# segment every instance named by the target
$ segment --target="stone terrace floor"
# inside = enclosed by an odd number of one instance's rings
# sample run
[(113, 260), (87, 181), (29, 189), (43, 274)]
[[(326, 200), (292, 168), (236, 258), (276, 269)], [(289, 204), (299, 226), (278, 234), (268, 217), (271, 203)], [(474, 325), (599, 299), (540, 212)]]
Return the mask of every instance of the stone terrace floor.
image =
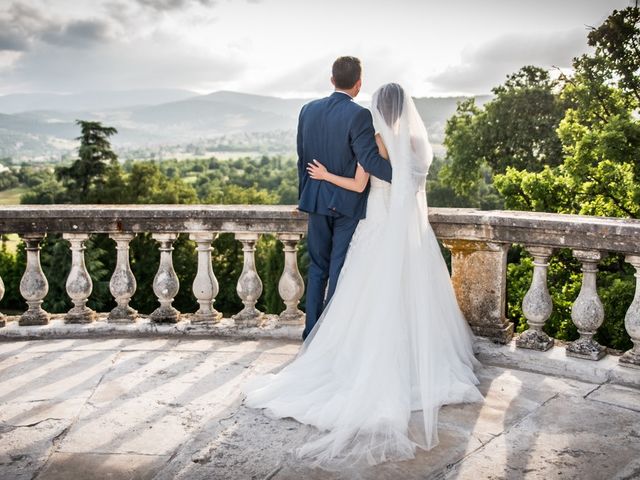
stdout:
[(440, 417), (440, 445), (429, 452), (419, 452), (415, 460), (341, 474), (305, 470), (293, 462), (287, 453), (312, 431), (290, 419), (275, 421), (243, 406), (240, 385), (253, 375), (278, 369), (295, 355), (300, 343), (290, 340), (191, 339), (150, 337), (13, 341), (0, 342), (0, 479), (320, 479), (349, 478), (376, 479), (640, 479), (640, 390), (607, 383), (591, 383), (488, 365), (478, 371), (486, 401), (483, 405), (443, 406)]

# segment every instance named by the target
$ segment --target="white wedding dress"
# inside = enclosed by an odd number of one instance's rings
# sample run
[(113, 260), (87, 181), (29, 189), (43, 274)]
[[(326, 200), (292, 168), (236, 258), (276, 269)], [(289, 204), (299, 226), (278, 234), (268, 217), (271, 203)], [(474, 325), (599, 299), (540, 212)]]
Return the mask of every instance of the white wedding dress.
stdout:
[(372, 177), (366, 215), (356, 229), (333, 297), (296, 358), (279, 372), (253, 378), (244, 387), (247, 407), (264, 408), (267, 415), (277, 418), (291, 417), (303, 423), (315, 426), (320, 432), (295, 451), (298, 458), (313, 465), (332, 470), (413, 458), (416, 446), (427, 450), (437, 445), (437, 414), (442, 404), (483, 401), (473, 369), (479, 364), (473, 353), (473, 335), (458, 306), (447, 268), (427, 216), (425, 180), (432, 155), (424, 127), (409, 96), (405, 96), (399, 86), (388, 83), (374, 95), (372, 105), (375, 124), (387, 147), (393, 167), (393, 185)]

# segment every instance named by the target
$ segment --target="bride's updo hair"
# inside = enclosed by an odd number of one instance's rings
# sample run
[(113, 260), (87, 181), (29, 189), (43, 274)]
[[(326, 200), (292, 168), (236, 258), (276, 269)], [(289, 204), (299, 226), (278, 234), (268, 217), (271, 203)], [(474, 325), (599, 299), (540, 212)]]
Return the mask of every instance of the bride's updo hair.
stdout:
[(377, 108), (387, 124), (388, 126), (393, 126), (402, 113), (404, 100), (404, 90), (398, 83), (390, 83), (383, 86), (379, 89), (377, 100)]

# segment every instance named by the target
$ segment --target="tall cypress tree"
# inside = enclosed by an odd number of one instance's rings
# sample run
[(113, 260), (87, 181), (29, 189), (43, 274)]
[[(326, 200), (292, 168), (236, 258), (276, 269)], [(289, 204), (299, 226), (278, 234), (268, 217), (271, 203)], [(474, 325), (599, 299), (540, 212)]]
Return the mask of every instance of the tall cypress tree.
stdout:
[(81, 142), (78, 152), (78, 158), (70, 167), (60, 167), (56, 169), (57, 178), (65, 184), (68, 197), (64, 200), (74, 203), (87, 203), (92, 190), (100, 188), (104, 183), (108, 166), (117, 164), (117, 156), (112, 150), (109, 137), (117, 133), (116, 128), (104, 126), (99, 122), (76, 120), (76, 124), (81, 127), (81, 136), (76, 138)]

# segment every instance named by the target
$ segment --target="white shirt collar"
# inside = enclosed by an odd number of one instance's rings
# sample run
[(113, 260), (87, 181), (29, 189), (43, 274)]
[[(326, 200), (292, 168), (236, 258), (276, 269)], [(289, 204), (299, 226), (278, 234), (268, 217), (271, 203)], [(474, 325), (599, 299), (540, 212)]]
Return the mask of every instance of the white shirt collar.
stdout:
[(335, 90), (336, 93), (341, 93), (346, 95), (350, 98), (353, 99), (353, 97), (351, 95), (344, 91), (339, 90)]

